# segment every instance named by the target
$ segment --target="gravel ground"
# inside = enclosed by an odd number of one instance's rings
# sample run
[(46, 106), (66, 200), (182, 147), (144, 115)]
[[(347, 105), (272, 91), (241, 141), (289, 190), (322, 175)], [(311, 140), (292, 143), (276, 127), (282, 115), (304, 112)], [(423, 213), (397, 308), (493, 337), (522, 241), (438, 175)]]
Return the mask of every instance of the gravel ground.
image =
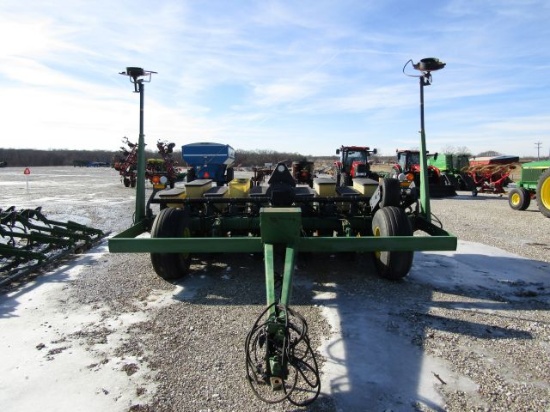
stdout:
[[(100, 261), (84, 266), (78, 279), (71, 283), (63, 302), (68, 309), (84, 305), (104, 313), (104, 322), (83, 327), (82, 337), (71, 337), (98, 354), (98, 369), (114, 356), (132, 359), (125, 370), (129, 377), (138, 371), (143, 371), (142, 381), (135, 381), (135, 394), (126, 409), (130, 411), (273, 411), (306, 410), (284, 403), (268, 405), (255, 398), (244, 377), (244, 338), (264, 307), (265, 294), (263, 262), (255, 256), (231, 255), (209, 256), (206, 260), (194, 258), (191, 276), (174, 285), (156, 277), (147, 254), (106, 254)], [(443, 407), (427, 402), (404, 402), (401, 407), (384, 407), (383, 398), (391, 399), (392, 394), (379, 394), (380, 403), (355, 410), (538, 411), (550, 411), (550, 315), (547, 289), (514, 297), (472, 285), (462, 285), (459, 294), (456, 288), (418, 282), (414, 278), (401, 282), (387, 282), (377, 278), (368, 259), (352, 260), (323, 256), (316, 259), (299, 261), (292, 307), (307, 319), (314, 349), (331, 339), (331, 326), (323, 313), (323, 300), (311, 301), (336, 285), (340, 294), (348, 297), (358, 311), (385, 311), (384, 328), (412, 348), (446, 362), (458, 378), (453, 380), (437, 375), (439, 392), (444, 401)], [(493, 246), (535, 261), (550, 274), (549, 234), (550, 221), (537, 212), (536, 203), (524, 212), (511, 211), (504, 196), (479, 194), (476, 198), (461, 192), (457, 198), (432, 200), (432, 213), (442, 222), (445, 229), (457, 235), (459, 239)], [(112, 184), (96, 195), (122, 197), (117, 205), (110, 204), (108, 217), (97, 211), (106, 205), (100, 204), (84, 215), (94, 226), (118, 232), (126, 227), (134, 205), (129, 199), (131, 190)], [(116, 334), (108, 322), (127, 313), (146, 313), (146, 320), (129, 325), (122, 336), (119, 332), (116, 352), (104, 351), (98, 336), (107, 339)], [(307, 411), (338, 411), (338, 405), (332, 397), (322, 395)], [(116, 180), (105, 170), (105, 176)]]
[(539, 211), (535, 200), (526, 211), (513, 211), (508, 204), (508, 199), (506, 195), (480, 194), (474, 197), (467, 192), (459, 192), (459, 196), (453, 198), (439, 199), (431, 199), (432, 214), (441, 220), (446, 230), (450, 231), (460, 239), (484, 244), (497, 247), (515, 254), (539, 261), (550, 262), (550, 219), (545, 218)]

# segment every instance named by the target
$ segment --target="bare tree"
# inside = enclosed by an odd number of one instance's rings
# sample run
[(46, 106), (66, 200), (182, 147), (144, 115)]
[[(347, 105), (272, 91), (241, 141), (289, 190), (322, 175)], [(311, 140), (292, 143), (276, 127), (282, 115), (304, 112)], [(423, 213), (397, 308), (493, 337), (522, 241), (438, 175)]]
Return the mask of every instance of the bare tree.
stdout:
[(445, 154), (452, 154), (456, 153), (456, 149), (455, 147), (451, 145), (446, 145), (448, 146), (443, 147), (442, 152)]
[(446, 154), (466, 155), (470, 156), (472, 152), (471, 151), (468, 147), (464, 146), (460, 146), (456, 147), (451, 145), (444, 146), (442, 152)]
[(501, 153), (496, 151), (488, 150), (490, 151), (485, 151), (478, 154), (477, 157), (484, 157), (497, 156), (501, 155)]
[(456, 154), (465, 155), (471, 156), (472, 152), (471, 151), (468, 147), (464, 146), (460, 146), (456, 148)]

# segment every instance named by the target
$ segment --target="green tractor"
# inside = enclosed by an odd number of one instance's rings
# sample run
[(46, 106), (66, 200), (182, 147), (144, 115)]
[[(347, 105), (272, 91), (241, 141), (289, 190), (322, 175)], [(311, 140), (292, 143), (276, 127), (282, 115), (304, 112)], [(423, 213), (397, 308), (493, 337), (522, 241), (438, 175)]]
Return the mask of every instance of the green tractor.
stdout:
[(427, 154), (427, 158), (428, 166), (432, 166), (437, 168), (440, 170), (442, 178), (448, 184), (454, 186), (456, 190), (466, 190), (476, 192), (476, 186), (471, 176), (466, 171), (469, 166), (469, 156), (466, 154), (435, 153), (437, 154)]
[(509, 204), (512, 209), (517, 210), (524, 210), (528, 208), (532, 199), (537, 199), (538, 207), (541, 213), (550, 219), (550, 160), (545, 161), (539, 161), (522, 164), (521, 179), (509, 192)]

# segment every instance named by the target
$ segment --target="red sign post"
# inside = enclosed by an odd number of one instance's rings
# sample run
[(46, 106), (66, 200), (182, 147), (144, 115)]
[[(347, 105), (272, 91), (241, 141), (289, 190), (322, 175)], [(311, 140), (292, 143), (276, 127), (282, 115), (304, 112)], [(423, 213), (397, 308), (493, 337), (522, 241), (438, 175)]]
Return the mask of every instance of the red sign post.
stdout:
[(26, 167), (23, 172), (26, 177), (26, 188), (27, 194), (29, 191), (29, 178), (30, 172), (31, 174), (30, 168)]

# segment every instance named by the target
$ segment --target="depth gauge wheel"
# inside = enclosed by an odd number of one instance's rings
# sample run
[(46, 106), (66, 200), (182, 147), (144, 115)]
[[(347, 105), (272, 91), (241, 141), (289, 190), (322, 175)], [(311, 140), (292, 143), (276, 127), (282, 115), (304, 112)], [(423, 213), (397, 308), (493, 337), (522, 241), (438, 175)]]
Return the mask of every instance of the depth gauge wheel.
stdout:
[(525, 188), (521, 187), (519, 188), (514, 188), (510, 190), (508, 197), (509, 206), (515, 210), (525, 210), (529, 207), (531, 198), (529, 192)]
[(537, 199), (538, 207), (541, 213), (545, 216), (550, 218), (550, 168), (540, 175), (537, 186)]
[[(404, 210), (397, 207), (390, 206), (379, 209), (374, 215), (372, 223), (373, 236), (413, 236), (413, 232), (411, 224)], [(414, 251), (378, 251), (374, 253), (375, 262), (379, 276), (392, 280), (398, 280), (404, 278), (409, 272), (412, 266)]]
[[(175, 238), (190, 237), (189, 218), (187, 210), (169, 207), (161, 210), (154, 220), (151, 231), (151, 238)], [(189, 272), (190, 262), (191, 259), (189, 253), (151, 253), (151, 261), (156, 274), (166, 280), (172, 280), (177, 279), (185, 275)]]

